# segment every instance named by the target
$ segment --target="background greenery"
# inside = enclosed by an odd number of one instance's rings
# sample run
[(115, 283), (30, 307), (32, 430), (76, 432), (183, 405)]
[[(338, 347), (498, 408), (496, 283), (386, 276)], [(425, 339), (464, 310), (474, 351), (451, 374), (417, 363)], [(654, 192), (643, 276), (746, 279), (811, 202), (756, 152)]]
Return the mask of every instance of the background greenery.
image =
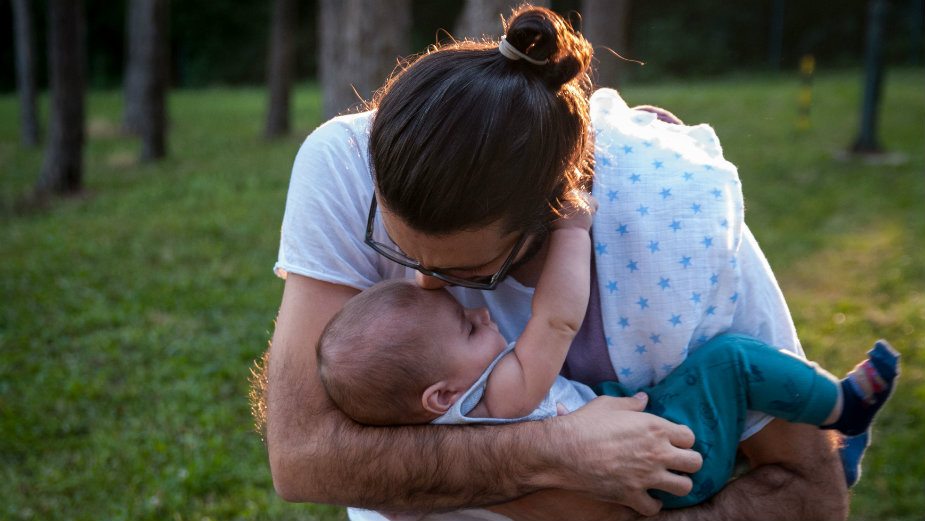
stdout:
[[(629, 49), (617, 49), (622, 55), (646, 62), (645, 68), (629, 67), (630, 78), (696, 77), (728, 71), (794, 69), (801, 55), (811, 53), (826, 67), (858, 66), (862, 60), (868, 0), (841, 0), (837, 2), (800, 2), (781, 0), (738, 0), (731, 9), (728, 0), (647, 0), (633, 2), (629, 22)], [(264, 83), (271, 3), (242, 0), (212, 0), (201, 2), (177, 1), (170, 4), (171, 79), (177, 87), (199, 87), (211, 85), (254, 85)], [(119, 88), (124, 64), (126, 1), (84, 0), (87, 24), (88, 77), (94, 88)], [(925, 0), (891, 0), (884, 28), (885, 59), (891, 64), (920, 65), (925, 61), (924, 37)], [(452, 31), (465, 0), (411, 0), (412, 20), (411, 49), (422, 49), (434, 42), (440, 28)], [(317, 0), (298, 0), (297, 76), (306, 81), (317, 74)], [(46, 8), (48, 0), (33, 0), (35, 21), (37, 72), (40, 86), (45, 83)], [(13, 34), (10, 30), (5, 38), (0, 35), (0, 93), (15, 90)], [(581, 11), (581, 0), (551, 0), (552, 7), (563, 15)], [(780, 56), (773, 51), (772, 22), (776, 12), (781, 13)], [(11, 2), (0, 2), (0, 28), (12, 27)]]
[[(267, 345), (283, 284), (272, 275), (290, 165), (301, 140), (319, 121), (319, 92), (308, 84), (296, 91), (296, 132), (292, 138), (271, 143), (259, 140), (265, 98), (261, 89), (216, 89), (171, 93), (170, 158), (156, 165), (136, 165), (138, 143), (119, 134), (121, 99), (119, 92), (93, 92), (89, 100), (86, 193), (38, 211), (13, 212), (13, 200), (33, 184), (41, 162), (41, 151), (20, 148), (14, 97), (0, 96), (0, 483), (0, 519), (337, 519), (344, 514), (337, 508), (285, 504), (273, 494), (263, 445), (253, 430), (246, 397), (249, 369)], [(900, 167), (834, 159), (853, 139), (858, 123), (860, 72), (822, 73), (816, 78), (811, 130), (796, 132), (798, 77), (750, 75), (715, 80), (633, 85), (623, 93), (631, 104), (654, 103), (670, 108), (688, 122), (712, 122), (743, 179), (749, 221), (779, 277), (809, 356), (837, 373), (848, 370), (877, 337), (886, 337), (903, 351), (903, 372), (897, 394), (879, 419), (863, 480), (854, 492), (852, 520), (920, 520), (925, 508), (925, 311), (925, 101), (922, 69), (890, 70), (885, 88), (881, 137), (887, 149), (908, 156)]]

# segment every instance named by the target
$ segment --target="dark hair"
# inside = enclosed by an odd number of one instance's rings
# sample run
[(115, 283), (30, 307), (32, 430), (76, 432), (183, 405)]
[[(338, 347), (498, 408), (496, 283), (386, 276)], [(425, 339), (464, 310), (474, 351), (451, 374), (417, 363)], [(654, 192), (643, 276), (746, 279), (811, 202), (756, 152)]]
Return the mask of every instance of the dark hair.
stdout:
[(529, 231), (545, 224), (569, 199), (574, 189), (589, 189), (592, 163), (589, 110), (591, 45), (561, 17), (550, 10), (526, 5), (515, 10), (507, 24), (505, 39), (516, 48), (534, 60), (549, 60), (542, 66), (523, 60), (511, 60), (499, 53), (497, 41), (461, 41), (434, 47), (393, 76), (377, 94), (372, 105), (377, 108), (370, 135), (369, 150), (378, 193), (384, 205), (412, 227), (425, 233), (441, 234), (476, 228), (501, 220), (505, 232)]
[(316, 350), (320, 380), (329, 396), (338, 408), (357, 422), (374, 425), (426, 423), (433, 419), (421, 406), (421, 396), (426, 388), (446, 375), (443, 364), (437, 363), (431, 352), (439, 349), (435, 339), (429, 337), (425, 329), (394, 326), (396, 314), (415, 317), (427, 312), (429, 298), (449, 296), (438, 294), (444, 290), (426, 290), (406, 280), (391, 280), (379, 283), (350, 299), (328, 324), (319, 339)]

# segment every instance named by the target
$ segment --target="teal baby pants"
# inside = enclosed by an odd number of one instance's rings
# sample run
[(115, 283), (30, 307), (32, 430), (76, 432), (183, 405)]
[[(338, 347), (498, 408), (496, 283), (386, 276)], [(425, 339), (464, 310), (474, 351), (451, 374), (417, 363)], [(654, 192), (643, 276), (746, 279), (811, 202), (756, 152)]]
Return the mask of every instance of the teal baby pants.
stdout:
[[(821, 425), (831, 412), (837, 401), (839, 383), (816, 365), (747, 336), (730, 334), (718, 336), (691, 353), (687, 359), (663, 380), (656, 385), (639, 389), (649, 395), (646, 411), (692, 429), (696, 439), (693, 449), (703, 455), (703, 467), (692, 476), (693, 488), (689, 495), (681, 497), (658, 491), (651, 491), (652, 495), (662, 501), (665, 508), (679, 508), (701, 503), (719, 491), (731, 477), (747, 410), (759, 411), (791, 422)], [(617, 382), (605, 382), (595, 387), (597, 394), (621, 397), (635, 394)]]

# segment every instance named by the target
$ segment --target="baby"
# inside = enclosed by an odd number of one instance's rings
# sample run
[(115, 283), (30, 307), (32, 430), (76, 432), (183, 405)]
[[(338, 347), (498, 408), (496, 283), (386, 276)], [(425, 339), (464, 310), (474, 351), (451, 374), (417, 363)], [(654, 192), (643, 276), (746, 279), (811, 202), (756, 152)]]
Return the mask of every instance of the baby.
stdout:
[[(558, 406), (572, 412), (600, 394), (626, 396), (633, 394), (617, 382), (603, 382), (594, 389), (557, 375), (584, 317), (590, 290), (591, 210), (575, 210), (552, 224), (546, 261), (532, 300), (532, 315), (518, 341), (508, 344), (484, 308), (466, 310), (445, 290), (424, 290), (408, 281), (384, 281), (352, 298), (327, 326), (316, 347), (322, 384), (338, 407), (357, 422), (372, 425), (490, 423), (536, 420), (556, 415)], [(692, 476), (694, 490), (684, 498), (653, 490), (666, 508), (678, 508), (700, 503), (719, 491), (731, 476), (746, 410), (755, 410), (793, 422), (814, 424), (852, 436), (867, 433), (875, 414), (890, 396), (898, 370), (898, 355), (886, 342), (878, 341), (865, 360), (840, 381), (816, 365), (743, 335), (719, 335), (696, 350), (663, 381), (642, 390), (650, 396), (646, 411), (689, 426), (696, 436), (694, 448), (704, 456), (703, 468)], [(846, 463), (846, 477), (851, 485), (857, 476), (857, 469)]]

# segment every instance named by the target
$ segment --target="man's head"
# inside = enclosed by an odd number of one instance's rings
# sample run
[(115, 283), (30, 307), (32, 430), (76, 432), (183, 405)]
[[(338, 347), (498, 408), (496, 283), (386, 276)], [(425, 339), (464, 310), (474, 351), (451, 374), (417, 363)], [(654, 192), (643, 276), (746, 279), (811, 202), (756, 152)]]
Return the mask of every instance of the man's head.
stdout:
[[(427, 269), (473, 279), (493, 274), (523, 236), (527, 247), (578, 191), (590, 189), (593, 158), (589, 105), (592, 46), (567, 21), (548, 9), (525, 5), (515, 10), (505, 25), (504, 44), (530, 58), (514, 60), (500, 51), (499, 41), (461, 41), (435, 47), (406, 65), (379, 91), (371, 107), (377, 108), (369, 138), (370, 163), (384, 222), (397, 246)], [(465, 249), (465, 258), (451, 253), (451, 240), (471, 233), (484, 233), (477, 249)], [(412, 232), (426, 237), (427, 241), (405, 237)]]
[(326, 327), (317, 345), (318, 364), (321, 380), (330, 397), (343, 412), (360, 423), (376, 425), (425, 423), (441, 415), (469, 388), (488, 365), (505, 348), (506, 342), (484, 308), (464, 309), (446, 290), (425, 290), (407, 281), (388, 281), (376, 285), (351, 299)]

